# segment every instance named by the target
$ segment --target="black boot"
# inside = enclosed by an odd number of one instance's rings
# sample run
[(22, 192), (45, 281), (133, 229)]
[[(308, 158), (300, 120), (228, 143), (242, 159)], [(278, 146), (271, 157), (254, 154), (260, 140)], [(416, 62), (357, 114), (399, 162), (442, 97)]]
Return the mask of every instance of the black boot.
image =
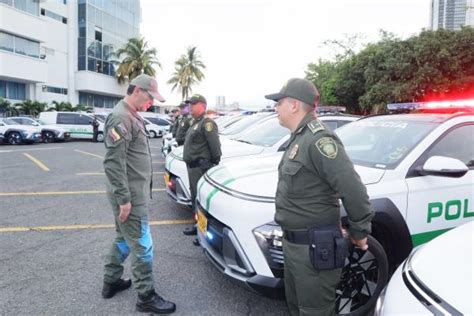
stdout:
[(154, 291), (148, 295), (142, 296), (139, 295), (136, 305), (136, 311), (141, 312), (146, 312), (160, 314), (168, 314), (172, 313), (176, 310), (176, 306), (174, 303), (165, 300)]
[(197, 235), (197, 229), (195, 225), (194, 225), (191, 227), (186, 228), (183, 230), (183, 234), (188, 235), (188, 236), (191, 235)]
[(105, 282), (103, 288), (102, 293), (102, 297), (106, 299), (111, 298), (117, 293), (124, 290), (128, 289), (131, 285), (132, 283), (130, 279), (119, 279), (118, 281), (112, 284), (106, 283)]

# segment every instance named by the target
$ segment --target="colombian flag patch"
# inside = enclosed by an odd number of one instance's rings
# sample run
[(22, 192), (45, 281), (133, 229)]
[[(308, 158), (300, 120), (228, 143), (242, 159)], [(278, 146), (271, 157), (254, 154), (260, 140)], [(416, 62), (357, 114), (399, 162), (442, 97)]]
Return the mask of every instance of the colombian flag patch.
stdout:
[(115, 128), (111, 128), (108, 133), (110, 137), (113, 141), (114, 143), (120, 140), (121, 138), (120, 134), (119, 134)]

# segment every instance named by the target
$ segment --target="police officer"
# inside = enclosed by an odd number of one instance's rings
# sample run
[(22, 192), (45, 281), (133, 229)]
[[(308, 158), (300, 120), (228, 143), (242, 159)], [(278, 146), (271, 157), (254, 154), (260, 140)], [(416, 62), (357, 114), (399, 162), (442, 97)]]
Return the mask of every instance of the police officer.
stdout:
[[(205, 116), (207, 103), (205, 98), (201, 95), (195, 94), (187, 101), (190, 105), (190, 112), (193, 118), (193, 121), (186, 134), (183, 153), (183, 158), (186, 163), (191, 192), (191, 196), (193, 207), (193, 211), (195, 211), (195, 201), (197, 193), (197, 183), (201, 176), (209, 169), (214, 166), (219, 164), (221, 156), (221, 146), (218, 133), (218, 128), (216, 124), (212, 119)], [(197, 230), (195, 226), (186, 229), (182, 232), (186, 235), (197, 235)], [(198, 245), (197, 238), (193, 244)]]
[(96, 118), (94, 115), (93, 120), (91, 123), (93, 128), (93, 142), (98, 142), (98, 138), (97, 140), (98, 135), (99, 123), (97, 117)]
[(177, 128), (175, 140), (179, 146), (183, 145), (185, 141), (186, 133), (189, 128), (192, 124), (194, 120), (192, 116), (189, 112), (189, 104), (187, 99), (184, 104), (180, 120), (179, 119), (179, 124)]
[(186, 103), (184, 102), (182, 102), (178, 107), (177, 109), (173, 110), (174, 122), (171, 127), (170, 129), (171, 135), (172, 133), (173, 138), (176, 138), (178, 129), (180, 125), (182, 118), (182, 109), (185, 107)]
[[(276, 195), (276, 211), (275, 220), (283, 228), (284, 275), (286, 298), (291, 315), (333, 315), (335, 311), (336, 288), (340, 280), (341, 272), (341, 257), (338, 266), (333, 259), (337, 257), (335, 251), (347, 247), (346, 243), (335, 246), (333, 241), (342, 240), (340, 225), (340, 210), (339, 199), (341, 199), (348, 215), (350, 238), (354, 244), (364, 250), (368, 248), (366, 236), (370, 233), (372, 213), (366, 190), (346, 153), (342, 143), (337, 136), (322, 124), (313, 114), (319, 99), (319, 92), (309, 80), (294, 78), (288, 81), (279, 92), (265, 97), (277, 102), (275, 107), (281, 125), (291, 130), (292, 134), (287, 148), (278, 167), (279, 177)], [(318, 240), (327, 240), (331, 240), (328, 244), (318, 243)]]
[(137, 311), (156, 313), (171, 313), (175, 311), (175, 304), (165, 300), (155, 292), (154, 288), (152, 271), (153, 261), (153, 248), (148, 219), (148, 203), (151, 197), (152, 163), (148, 138), (144, 122), (136, 111), (145, 111), (153, 104), (153, 100), (165, 101), (158, 91), (156, 80), (150, 76), (142, 74), (131, 81), (127, 91), (127, 96), (116, 105), (113, 111), (107, 118), (104, 131), (106, 152), (103, 164), (107, 179), (107, 195), (112, 207), (115, 219), (116, 237), (106, 258), (103, 289), (101, 294), (105, 298), (111, 298), (118, 292), (128, 288), (132, 285), (130, 279), (122, 279), (123, 269), (123, 263), (130, 253), (133, 282), (138, 295), (136, 306)]

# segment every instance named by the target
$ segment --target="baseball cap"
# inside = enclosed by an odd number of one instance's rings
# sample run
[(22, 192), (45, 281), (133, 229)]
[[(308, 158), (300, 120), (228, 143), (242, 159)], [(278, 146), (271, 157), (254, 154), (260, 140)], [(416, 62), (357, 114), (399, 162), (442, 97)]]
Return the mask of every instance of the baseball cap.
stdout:
[(149, 92), (153, 97), (155, 99), (161, 102), (165, 102), (165, 100), (158, 91), (158, 88), (156, 80), (152, 77), (148, 75), (144, 74), (141, 74), (133, 79), (130, 83), (130, 84), (145, 90)]
[(316, 106), (319, 100), (319, 93), (315, 85), (310, 81), (305, 79), (297, 78), (292, 78), (287, 81), (287, 83), (281, 88), (280, 92), (272, 94), (266, 95), (265, 98), (271, 100), (278, 101), (283, 98), (290, 97), (301, 101), (309, 105)]
[(207, 106), (207, 102), (206, 100), (203, 96), (198, 94), (194, 94), (187, 101), (186, 99), (186, 103), (192, 104), (190, 105), (196, 104), (200, 102), (206, 104)]

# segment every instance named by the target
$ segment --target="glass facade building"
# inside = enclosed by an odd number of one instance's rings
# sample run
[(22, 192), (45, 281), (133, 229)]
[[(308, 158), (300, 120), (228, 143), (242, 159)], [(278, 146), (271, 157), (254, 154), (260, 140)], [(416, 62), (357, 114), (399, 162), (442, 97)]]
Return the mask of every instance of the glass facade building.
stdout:
[(441, 28), (451, 30), (458, 30), (462, 27), (471, 24), (467, 18), (468, 16), (468, 12), (473, 6), (473, 0), (431, 0), (431, 29), (434, 30)]
[(111, 76), (115, 76), (115, 68), (112, 62), (115, 59), (112, 53), (125, 44), (129, 38), (135, 37), (139, 37), (140, 9), (140, 4), (138, 0), (78, 0), (78, 27), (79, 31), (78, 44), (78, 71), (84, 70), (96, 72)]

